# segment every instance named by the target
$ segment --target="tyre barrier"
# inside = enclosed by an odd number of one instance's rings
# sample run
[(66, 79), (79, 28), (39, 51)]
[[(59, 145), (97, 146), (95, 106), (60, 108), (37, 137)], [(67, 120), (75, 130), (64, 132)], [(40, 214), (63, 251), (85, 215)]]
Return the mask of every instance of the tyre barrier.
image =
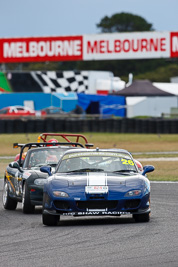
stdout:
[(100, 132), (123, 133), (135, 133), (170, 134), (174, 134), (178, 133), (178, 119), (172, 119), (154, 118), (146, 119), (126, 118), (110, 119), (92, 118), (88, 119), (70, 118), (48, 118), (46, 119), (26, 119), (28, 120), (20, 119), (8, 120), (6, 119), (0, 120), (0, 134), (7, 133), (29, 133), (52, 132), (69, 132), (73, 133), (88, 132)]

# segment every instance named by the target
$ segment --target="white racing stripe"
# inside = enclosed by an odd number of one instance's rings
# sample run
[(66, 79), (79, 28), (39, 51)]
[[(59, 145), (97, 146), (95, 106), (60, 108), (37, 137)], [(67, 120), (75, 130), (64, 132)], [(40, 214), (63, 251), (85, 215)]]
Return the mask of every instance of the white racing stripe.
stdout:
[(92, 173), (88, 173), (87, 178), (87, 186), (107, 186), (107, 175), (106, 173), (102, 174), (104, 173), (96, 173), (98, 174), (94, 173), (96, 174)]

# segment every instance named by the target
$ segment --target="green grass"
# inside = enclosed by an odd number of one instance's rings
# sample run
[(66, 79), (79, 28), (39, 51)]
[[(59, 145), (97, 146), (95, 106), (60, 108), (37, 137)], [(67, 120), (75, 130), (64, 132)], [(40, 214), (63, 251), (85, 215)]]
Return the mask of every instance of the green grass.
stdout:
[[(134, 152), (148, 152), (152, 152), (159, 151), (157, 152), (166, 151), (178, 151), (178, 135), (174, 134), (171, 135), (167, 134), (158, 135), (156, 134), (130, 134), (108, 133), (81, 133), (88, 138), (89, 143), (93, 143), (94, 147), (113, 148), (113, 147), (118, 148), (123, 148), (128, 150), (133, 153)], [(32, 142), (36, 142), (38, 137), (40, 133), (33, 134), (0, 134), (0, 156), (5, 155), (15, 155), (17, 151), (13, 149), (12, 145), (16, 142), (23, 143)]]
[[(142, 155), (134, 155), (134, 159), (141, 158), (148, 158), (148, 161), (141, 163), (145, 165), (151, 164), (155, 166), (155, 171), (147, 175), (150, 180), (169, 181), (178, 181), (178, 161), (155, 161), (151, 158), (164, 157), (178, 157), (174, 152), (178, 150), (178, 135), (174, 134), (163, 134), (159, 135), (155, 134), (129, 134), (107, 133), (81, 133), (88, 138), (89, 143), (93, 143), (94, 147), (107, 148), (121, 148), (129, 150), (131, 153), (142, 152)], [(33, 134), (0, 134), (0, 156), (14, 156), (19, 153), (19, 149), (13, 149), (13, 143), (17, 142), (22, 143), (32, 142), (36, 142), (38, 137), (40, 133)], [(0, 159), (0, 177), (3, 177), (4, 171), (7, 165), (12, 159)], [(173, 153), (168, 155), (163, 154), (155, 155), (154, 153), (147, 155), (146, 152), (163, 152), (165, 151)]]

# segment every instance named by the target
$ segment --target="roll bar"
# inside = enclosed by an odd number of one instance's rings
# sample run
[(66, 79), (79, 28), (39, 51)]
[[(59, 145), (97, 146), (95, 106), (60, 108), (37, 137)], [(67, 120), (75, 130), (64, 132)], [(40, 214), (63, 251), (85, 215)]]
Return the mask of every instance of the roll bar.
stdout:
[(20, 152), (19, 161), (19, 165), (21, 165), (21, 160), (23, 152), (26, 147), (29, 149), (36, 147), (40, 147), (55, 146), (72, 146), (76, 147), (78, 146), (82, 148), (84, 148), (84, 147), (81, 143), (73, 142), (53, 142), (55, 143), (48, 142), (44, 142), (42, 143), (29, 143), (25, 144), (15, 143), (13, 144), (13, 148), (17, 148), (19, 147), (21, 148)]
[(78, 134), (61, 133), (43, 133), (38, 136), (37, 142), (40, 143), (41, 139), (43, 142), (47, 142), (47, 137), (60, 137), (64, 139), (69, 143), (72, 143), (71, 139), (69, 138), (73, 137), (71, 138), (75, 137), (76, 138), (75, 142), (78, 143), (79, 143), (79, 139), (81, 144), (81, 141), (85, 142), (85, 146), (86, 148), (93, 147), (93, 144), (88, 143), (88, 141), (86, 137), (84, 135)]

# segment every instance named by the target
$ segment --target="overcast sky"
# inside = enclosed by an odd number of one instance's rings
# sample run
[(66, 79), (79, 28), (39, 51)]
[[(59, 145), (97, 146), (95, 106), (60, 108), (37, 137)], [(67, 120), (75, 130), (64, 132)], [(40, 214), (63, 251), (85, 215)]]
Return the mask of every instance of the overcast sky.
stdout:
[(0, 5), (1, 15), (0, 38), (7, 37), (19, 37), (42, 36), (59, 36), (72, 35), (95, 34), (99, 33), (99, 29), (97, 29), (96, 24), (99, 23), (104, 16), (111, 16), (114, 14), (124, 12), (131, 13), (143, 17), (147, 22), (152, 23), (155, 30), (158, 31), (178, 31), (178, 0), (97, 0), (0, 0)]

